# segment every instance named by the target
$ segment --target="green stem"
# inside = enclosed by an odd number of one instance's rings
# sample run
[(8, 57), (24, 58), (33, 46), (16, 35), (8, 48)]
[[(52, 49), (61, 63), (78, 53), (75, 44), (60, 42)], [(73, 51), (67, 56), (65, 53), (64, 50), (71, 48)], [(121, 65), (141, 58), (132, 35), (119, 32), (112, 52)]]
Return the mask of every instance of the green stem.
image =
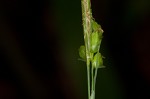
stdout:
[(91, 72), (92, 80), (92, 87), (91, 91), (95, 90), (94, 89), (94, 69), (92, 65), (92, 72), (91, 70), (92, 74)]
[(87, 61), (87, 78), (88, 90), (88, 98), (90, 99), (90, 65)]
[(86, 50), (86, 54), (87, 68), (87, 74), (88, 88), (88, 98), (90, 99), (90, 93), (91, 95), (90, 88), (90, 62), (91, 58), (90, 51), (90, 35), (92, 31), (91, 24), (91, 19), (92, 21), (91, 17), (92, 19), (91, 9), (91, 5), (90, 0), (81, 0), (82, 11), (82, 15), (83, 27), (84, 35), (84, 39)]
[(96, 81), (98, 68), (95, 69), (94, 82), (94, 90), (95, 92)]

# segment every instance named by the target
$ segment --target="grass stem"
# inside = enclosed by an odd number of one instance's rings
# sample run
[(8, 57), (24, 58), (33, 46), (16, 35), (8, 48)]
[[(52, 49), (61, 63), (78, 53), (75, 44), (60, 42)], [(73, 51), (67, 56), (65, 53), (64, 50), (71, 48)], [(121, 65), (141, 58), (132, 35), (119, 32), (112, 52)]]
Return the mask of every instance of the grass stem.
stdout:
[(88, 98), (90, 99), (90, 93), (91, 95), (90, 88), (90, 35), (92, 30), (91, 25), (91, 16), (92, 18), (91, 13), (91, 5), (90, 0), (81, 0), (82, 12), (82, 18), (83, 24), (84, 38), (85, 46), (86, 50), (86, 54), (87, 68), (87, 75), (88, 89)]

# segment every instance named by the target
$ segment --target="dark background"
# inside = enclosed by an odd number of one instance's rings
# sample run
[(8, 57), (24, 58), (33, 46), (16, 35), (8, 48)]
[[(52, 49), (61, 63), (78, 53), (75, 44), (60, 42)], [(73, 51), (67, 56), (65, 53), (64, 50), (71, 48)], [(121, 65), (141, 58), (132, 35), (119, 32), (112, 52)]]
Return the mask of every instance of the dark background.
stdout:
[[(81, 7), (80, 0), (1, 0), (0, 3), (0, 99), (87, 99), (86, 67), (84, 62), (78, 60), (78, 49), (80, 45), (84, 44), (82, 28)], [(92, 5), (93, 15), (96, 21), (101, 24), (104, 31), (104, 36), (101, 49), (102, 54), (106, 57), (104, 60), (104, 64), (107, 68), (99, 70), (98, 74), (96, 90), (96, 99), (150, 99), (150, 0), (92, 0)]]

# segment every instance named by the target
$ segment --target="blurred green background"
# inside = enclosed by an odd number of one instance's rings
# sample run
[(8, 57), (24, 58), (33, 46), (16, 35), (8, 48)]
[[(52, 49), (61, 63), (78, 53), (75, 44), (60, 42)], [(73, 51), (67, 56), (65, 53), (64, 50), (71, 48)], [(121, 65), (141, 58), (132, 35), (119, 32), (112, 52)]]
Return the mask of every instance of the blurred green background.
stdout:
[[(82, 24), (81, 1), (79, 0), (8, 0), (1, 0), (0, 3), (0, 99), (87, 99), (87, 92), (86, 69), (85, 63), (79, 60), (78, 49), (80, 45), (84, 44)], [(104, 36), (101, 49), (102, 54), (106, 57), (104, 60), (105, 69), (99, 69), (98, 73), (96, 89), (96, 99), (132, 99), (136, 98), (145, 99), (150, 99), (150, 38), (150, 0), (92, 0), (92, 9), (94, 18), (102, 27), (104, 31)]]

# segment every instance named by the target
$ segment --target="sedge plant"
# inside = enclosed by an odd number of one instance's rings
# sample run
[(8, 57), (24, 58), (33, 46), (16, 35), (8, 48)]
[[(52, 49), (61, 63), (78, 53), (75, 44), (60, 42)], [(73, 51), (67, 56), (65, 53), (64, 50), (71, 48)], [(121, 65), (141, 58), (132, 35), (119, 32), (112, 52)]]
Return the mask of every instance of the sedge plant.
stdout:
[(85, 45), (81, 45), (79, 49), (79, 55), (81, 59), (82, 60), (86, 62), (87, 70), (87, 75), (88, 95), (88, 99), (95, 99), (95, 89), (97, 74), (98, 69), (100, 68), (104, 68), (106, 66), (103, 66), (103, 57), (100, 52), (99, 53), (101, 43), (103, 36), (103, 31), (101, 27), (95, 20), (92, 15), (91, 5), (91, 1), (89, 0), (81, 0), (82, 12), (83, 31), (84, 37), (84, 41)]

